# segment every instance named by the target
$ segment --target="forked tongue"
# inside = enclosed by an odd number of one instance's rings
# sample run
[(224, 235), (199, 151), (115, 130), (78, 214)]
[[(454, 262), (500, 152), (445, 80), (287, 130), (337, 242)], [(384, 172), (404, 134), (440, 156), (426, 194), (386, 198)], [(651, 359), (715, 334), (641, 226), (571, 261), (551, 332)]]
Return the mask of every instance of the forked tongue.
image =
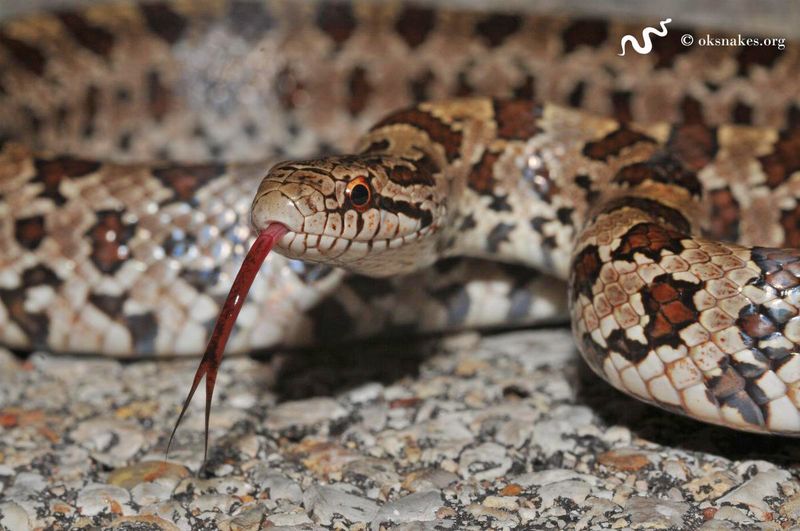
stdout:
[(254, 279), (266, 257), (275, 244), (288, 230), (283, 224), (272, 223), (265, 230), (261, 231), (244, 259), (218, 317), (203, 357), (195, 374), (192, 385), (169, 439), (166, 452), (168, 455), (175, 433), (202, 378), (206, 376), (205, 430), (204, 465), (207, 459), (210, 411), (213, 393), (218, 371), (229, 336)]

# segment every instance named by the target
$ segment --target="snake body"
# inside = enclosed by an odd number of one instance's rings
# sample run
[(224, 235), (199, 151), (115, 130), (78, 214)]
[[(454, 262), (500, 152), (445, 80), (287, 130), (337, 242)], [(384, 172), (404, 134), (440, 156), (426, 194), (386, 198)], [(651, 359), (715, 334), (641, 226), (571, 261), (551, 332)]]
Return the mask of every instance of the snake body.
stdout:
[[(387, 279), (342, 278), (341, 269), (298, 267), (294, 261), (269, 261), (239, 324), (233, 350), (247, 350), (306, 335), (312, 324), (352, 315), (356, 334), (395, 324), (433, 328), (493, 324), (540, 316), (526, 290), (549, 283), (526, 271), (532, 267), (568, 281), (572, 330), (588, 364), (615, 387), (659, 406), (710, 422), (751, 431), (800, 434), (800, 301), (800, 254), (779, 247), (798, 245), (799, 98), (795, 83), (800, 61), (794, 49), (683, 48), (677, 30), (656, 41), (651, 56), (616, 57), (621, 36), (637, 31), (633, 26), (509, 13), (482, 13), (393, 4), (315, 4), (218, 2), (105, 7), (9, 23), (0, 33), (0, 106), (8, 138), (0, 157), (0, 239), (0, 336), (10, 346), (119, 353), (199, 352), (230, 277), (249, 240), (248, 217), (258, 230), (278, 221), (291, 230), (278, 244), (282, 254)], [(65, 72), (77, 68), (88, 74), (65, 84)], [(356, 154), (307, 159), (318, 153), (352, 150)], [(304, 160), (278, 164), (257, 184), (276, 158)], [(271, 329), (258, 316), (278, 314)], [(556, 302), (545, 313), (558, 314)]]

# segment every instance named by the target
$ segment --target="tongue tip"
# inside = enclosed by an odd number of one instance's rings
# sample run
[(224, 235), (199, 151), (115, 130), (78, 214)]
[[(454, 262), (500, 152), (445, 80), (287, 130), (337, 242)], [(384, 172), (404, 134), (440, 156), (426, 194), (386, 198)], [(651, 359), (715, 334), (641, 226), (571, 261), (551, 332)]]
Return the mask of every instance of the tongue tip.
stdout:
[(172, 432), (167, 447), (168, 454), (175, 433), (202, 378), (206, 377), (206, 406), (205, 410), (206, 428), (205, 435), (207, 456), (208, 426), (212, 398), (217, 374), (230, 333), (254, 279), (267, 255), (275, 244), (289, 229), (280, 222), (271, 222), (260, 232), (245, 258), (221, 310), (204, 355), (197, 370), (191, 387)]

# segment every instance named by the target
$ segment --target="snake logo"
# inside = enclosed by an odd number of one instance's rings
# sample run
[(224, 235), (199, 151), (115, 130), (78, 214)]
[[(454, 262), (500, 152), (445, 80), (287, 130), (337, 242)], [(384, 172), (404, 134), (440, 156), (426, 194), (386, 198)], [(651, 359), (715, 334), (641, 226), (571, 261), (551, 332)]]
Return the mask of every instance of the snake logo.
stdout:
[(642, 39), (645, 45), (640, 45), (634, 36), (629, 34), (624, 36), (621, 40), (621, 45), (622, 53), (618, 54), (618, 56), (625, 56), (625, 47), (627, 43), (630, 43), (633, 49), (638, 53), (644, 55), (649, 53), (652, 49), (651, 34), (654, 34), (660, 37), (666, 36), (668, 31), (665, 25), (672, 22), (671, 18), (669, 18), (664, 20), (660, 21), (661, 30), (651, 27), (646, 27), (642, 32)]

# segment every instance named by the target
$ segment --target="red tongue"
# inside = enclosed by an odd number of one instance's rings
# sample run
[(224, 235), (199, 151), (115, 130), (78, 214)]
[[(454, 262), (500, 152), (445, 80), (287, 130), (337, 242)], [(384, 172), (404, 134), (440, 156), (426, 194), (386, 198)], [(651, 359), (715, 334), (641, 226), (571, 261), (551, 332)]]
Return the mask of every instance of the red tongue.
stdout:
[(215, 382), (226, 344), (235, 322), (256, 275), (269, 252), (275, 244), (288, 230), (283, 224), (273, 223), (259, 234), (245, 258), (237, 274), (217, 320), (202, 360), (195, 374), (192, 385), (170, 437), (167, 447), (167, 455), (177, 429), (203, 376), (206, 376), (205, 435), (204, 463), (207, 457), (210, 409)]

